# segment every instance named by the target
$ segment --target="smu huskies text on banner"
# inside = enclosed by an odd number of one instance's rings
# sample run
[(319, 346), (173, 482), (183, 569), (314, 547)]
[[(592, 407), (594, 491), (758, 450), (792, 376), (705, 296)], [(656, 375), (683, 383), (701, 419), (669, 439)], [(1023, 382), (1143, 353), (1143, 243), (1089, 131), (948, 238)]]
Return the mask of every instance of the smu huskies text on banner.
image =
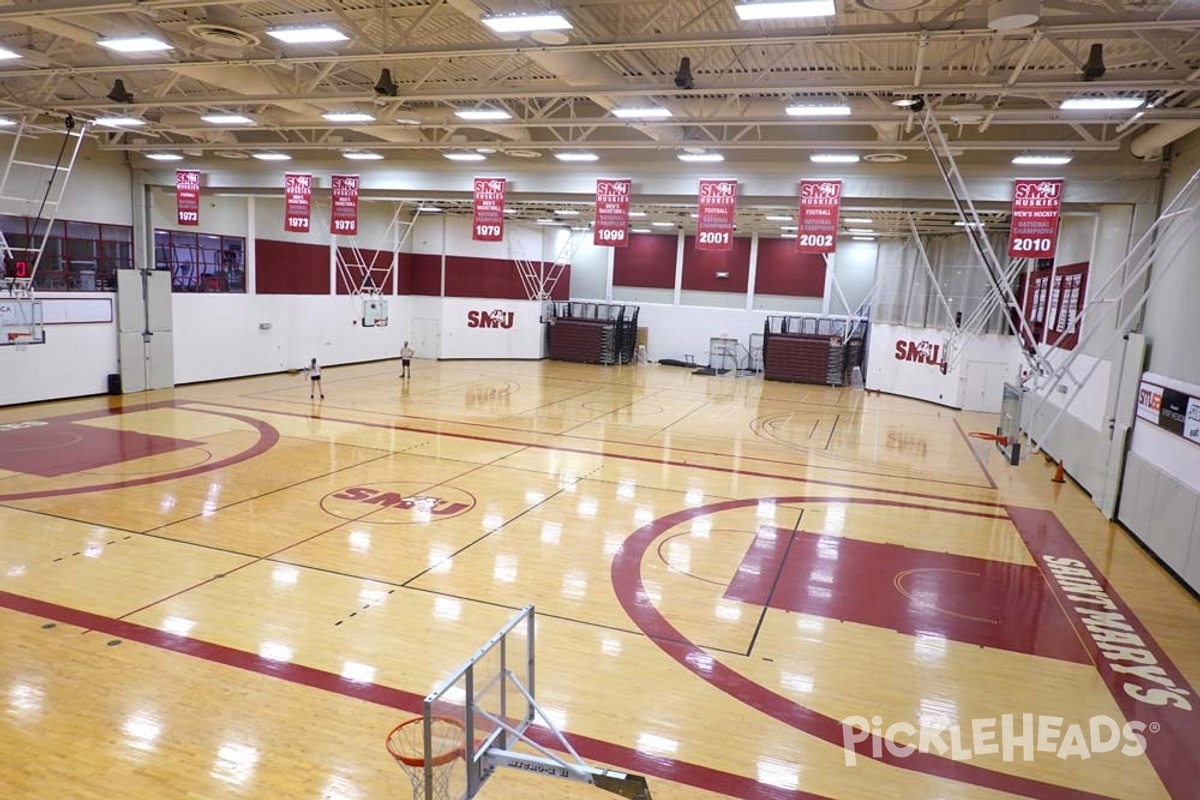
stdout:
[(803, 254), (830, 254), (835, 252), (842, 185), (842, 180), (802, 180), (800, 184), (798, 225), (796, 240), (796, 252)]
[(1063, 179), (1016, 179), (1014, 183), (1011, 226), (1008, 254), (1010, 258), (1053, 258), (1056, 252), (1063, 188)]
[(698, 210), (696, 245), (697, 250), (732, 250), (738, 182), (733, 180), (702, 180), (699, 185)]
[(594, 234), (594, 246), (627, 247), (629, 238), (628, 229), (631, 181), (627, 179), (621, 180), (602, 180), (597, 180)]
[(197, 226), (199, 222), (199, 209), (201, 177), (199, 170), (176, 170), (177, 225), (186, 226)]
[(473, 241), (499, 242), (503, 240), (506, 178), (474, 178), (474, 193), (472, 237)]
[(359, 175), (333, 175), (331, 179), (332, 208), (331, 215), (331, 234), (353, 236), (357, 235), (359, 182)]
[(311, 174), (286, 173), (284, 177), (285, 195), (285, 231), (296, 233), (308, 233), (310, 228), (312, 179)]

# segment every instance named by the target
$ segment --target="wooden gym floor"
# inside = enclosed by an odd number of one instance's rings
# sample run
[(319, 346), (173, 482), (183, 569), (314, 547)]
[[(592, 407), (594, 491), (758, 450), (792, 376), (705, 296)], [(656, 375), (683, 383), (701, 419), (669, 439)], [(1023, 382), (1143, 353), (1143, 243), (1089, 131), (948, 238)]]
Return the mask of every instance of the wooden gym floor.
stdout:
[[(417, 710), (422, 696), (526, 602), (538, 606), (538, 698), (586, 759), (648, 776), (655, 798), (1195, 798), (1199, 779), (1200, 605), (1073, 484), (1055, 485), (1041, 456), (1010, 468), (994, 449), (974, 453), (964, 431), (992, 429), (995, 419), (862, 392), (703, 376), (660, 366), (605, 368), (551, 362), (416, 362), (407, 382), (392, 362), (326, 369), (324, 402), (311, 402), (302, 377), (277, 375), (136, 395), (0, 408), (0, 798), (388, 798), (408, 795), (408, 781), (382, 748), (386, 731)], [(547, 778), (502, 773), (484, 786), (482, 798), (586, 798), (604, 794)], [(917, 754), (899, 755), (842, 720), (857, 716), (884, 735), (895, 723), (934, 733)], [(1128, 755), (1089, 736), (1097, 717), (1144, 725), (1145, 753)], [(1048, 750), (1016, 743), (993, 722), (1000, 752), (987, 748), (987, 724), (1007, 714), (1010, 728), (1049, 736)], [(1087, 759), (1065, 744), (1082, 730)], [(897, 728), (895, 747), (918, 738)]]

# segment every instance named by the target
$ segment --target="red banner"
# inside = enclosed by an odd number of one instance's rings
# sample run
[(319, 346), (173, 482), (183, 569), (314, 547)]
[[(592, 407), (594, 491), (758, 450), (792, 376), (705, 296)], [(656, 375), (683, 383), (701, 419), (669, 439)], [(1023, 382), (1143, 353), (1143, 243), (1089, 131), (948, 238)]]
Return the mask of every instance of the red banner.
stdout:
[(798, 223), (796, 241), (796, 252), (803, 254), (831, 254), (835, 252), (837, 238), (842, 184), (840, 180), (804, 180), (800, 181)]
[(1063, 179), (1016, 179), (1014, 182), (1011, 227), (1008, 252), (1009, 258), (1053, 258), (1056, 252), (1063, 188)]
[(628, 247), (629, 235), (629, 217), (631, 181), (627, 179), (617, 180), (601, 180), (596, 183), (596, 202), (593, 238), (595, 246), (618, 247)]
[(175, 175), (177, 208), (177, 224), (181, 226), (199, 226), (199, 217), (201, 180), (201, 173), (197, 170), (177, 170)]
[(473, 222), (472, 237), (473, 241), (496, 242), (503, 241), (504, 227), (504, 210), (506, 186), (506, 178), (474, 178)]
[(331, 233), (336, 235), (357, 236), (358, 214), (358, 204), (360, 180), (358, 175), (332, 175), (331, 182), (332, 208), (331, 213)]
[(699, 184), (698, 215), (696, 241), (696, 249), (721, 251), (732, 250), (736, 207), (736, 202), (738, 183), (734, 180), (706, 180), (702, 179)]
[(285, 195), (285, 223), (284, 228), (286, 232), (301, 233), (308, 233), (310, 229), (312, 178), (311, 174), (286, 173), (284, 177)]

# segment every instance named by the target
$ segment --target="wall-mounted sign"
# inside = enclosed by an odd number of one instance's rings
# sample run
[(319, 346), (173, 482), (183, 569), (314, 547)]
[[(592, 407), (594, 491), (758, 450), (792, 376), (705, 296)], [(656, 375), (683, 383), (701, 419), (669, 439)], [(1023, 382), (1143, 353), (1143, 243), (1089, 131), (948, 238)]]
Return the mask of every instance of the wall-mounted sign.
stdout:
[(1200, 445), (1200, 398), (1192, 396), (1184, 392), (1143, 381), (1139, 389), (1137, 412), (1138, 417), (1169, 432)]

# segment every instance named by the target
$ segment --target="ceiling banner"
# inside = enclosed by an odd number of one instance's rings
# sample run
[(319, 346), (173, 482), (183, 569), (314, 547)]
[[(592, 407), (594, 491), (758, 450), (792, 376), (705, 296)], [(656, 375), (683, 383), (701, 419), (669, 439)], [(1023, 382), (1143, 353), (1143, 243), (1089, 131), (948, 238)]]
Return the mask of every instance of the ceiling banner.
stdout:
[(631, 181), (627, 179), (615, 180), (600, 179), (596, 181), (595, 220), (593, 234), (594, 246), (617, 247), (628, 247)]
[(800, 181), (798, 223), (796, 241), (796, 252), (803, 254), (831, 254), (835, 252), (836, 246), (842, 187), (842, 180), (804, 180)]
[(505, 178), (477, 178), (474, 181), (473, 218), (472, 237), (473, 241), (492, 242), (503, 242), (504, 230), (504, 213), (506, 186), (507, 182)]
[(284, 177), (285, 197), (285, 231), (295, 233), (306, 233), (310, 232), (312, 174), (285, 173)]
[(360, 180), (358, 175), (332, 175), (331, 182), (332, 208), (331, 213), (331, 233), (335, 235), (356, 236), (358, 232), (358, 208)]
[(1009, 258), (1053, 258), (1056, 254), (1063, 189), (1063, 179), (1016, 179), (1014, 183), (1011, 226), (1008, 253)]
[(201, 174), (199, 170), (177, 170), (175, 175), (177, 210), (177, 224), (181, 226), (199, 226), (199, 221)]
[(713, 180), (701, 179), (699, 185), (696, 249), (701, 250), (724, 251), (732, 250), (735, 220), (738, 183), (734, 180)]

